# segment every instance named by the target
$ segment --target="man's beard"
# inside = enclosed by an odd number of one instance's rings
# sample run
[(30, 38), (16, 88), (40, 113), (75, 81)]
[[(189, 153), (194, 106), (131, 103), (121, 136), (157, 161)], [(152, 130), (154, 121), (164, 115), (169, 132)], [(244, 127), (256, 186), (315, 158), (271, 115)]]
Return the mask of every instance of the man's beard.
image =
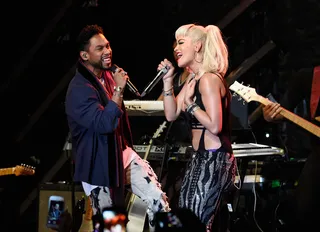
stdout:
[(97, 69), (104, 70), (104, 71), (109, 69), (110, 67), (109, 66), (107, 67), (102, 64), (102, 61), (97, 61), (99, 62), (93, 62), (89, 63), (95, 68), (93, 69)]

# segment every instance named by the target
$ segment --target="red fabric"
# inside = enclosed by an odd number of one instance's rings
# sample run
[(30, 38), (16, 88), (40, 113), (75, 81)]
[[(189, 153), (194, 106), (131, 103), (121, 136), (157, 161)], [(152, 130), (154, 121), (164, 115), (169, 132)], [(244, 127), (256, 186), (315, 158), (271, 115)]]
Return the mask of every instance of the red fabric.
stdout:
[(311, 117), (314, 118), (319, 115), (315, 115), (319, 101), (320, 95), (320, 66), (318, 66), (314, 68), (314, 72), (313, 76), (312, 87), (310, 103), (310, 107)]
[(107, 74), (103, 77), (105, 77), (105, 86), (110, 99), (111, 99), (114, 91), (113, 87), (115, 86), (115, 83), (113, 79), (112, 75), (110, 71), (106, 71), (105, 74)]

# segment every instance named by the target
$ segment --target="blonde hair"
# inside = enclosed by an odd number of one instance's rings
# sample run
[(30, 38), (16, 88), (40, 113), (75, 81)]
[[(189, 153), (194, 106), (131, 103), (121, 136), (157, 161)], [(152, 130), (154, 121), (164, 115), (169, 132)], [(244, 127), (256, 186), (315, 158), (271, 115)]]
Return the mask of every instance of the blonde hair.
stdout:
[(228, 50), (226, 45), (222, 37), (222, 34), (220, 30), (217, 26), (211, 25), (204, 27), (200, 25), (191, 24), (187, 24), (180, 27), (176, 30), (175, 35), (176, 38), (180, 36), (192, 38), (191, 39), (193, 43), (197, 42), (201, 42), (202, 46), (200, 52), (202, 55), (202, 66), (200, 72), (205, 72), (218, 73), (222, 76), (224, 76), (228, 69), (229, 62), (228, 59)]

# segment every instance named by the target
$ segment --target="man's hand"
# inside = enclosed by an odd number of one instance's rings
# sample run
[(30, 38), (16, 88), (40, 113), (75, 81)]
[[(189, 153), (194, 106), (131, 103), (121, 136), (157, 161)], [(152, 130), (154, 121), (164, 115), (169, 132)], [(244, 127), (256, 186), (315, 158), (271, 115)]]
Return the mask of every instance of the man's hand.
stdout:
[(129, 77), (128, 76), (126, 72), (121, 68), (117, 68), (113, 75), (113, 78), (115, 82), (116, 86), (118, 86), (122, 88), (123, 89), (124, 89), (127, 81)]
[(279, 103), (275, 103), (271, 102), (270, 103), (262, 108), (263, 112), (263, 116), (266, 121), (271, 122), (282, 119), (283, 118), (282, 115), (278, 114), (281, 112), (282, 108)]

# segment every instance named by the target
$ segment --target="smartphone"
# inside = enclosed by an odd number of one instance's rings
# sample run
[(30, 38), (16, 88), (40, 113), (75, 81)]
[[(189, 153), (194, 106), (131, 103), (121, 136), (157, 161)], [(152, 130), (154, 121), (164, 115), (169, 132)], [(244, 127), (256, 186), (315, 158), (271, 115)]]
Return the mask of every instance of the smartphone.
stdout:
[(60, 220), (60, 216), (65, 209), (65, 202), (63, 197), (61, 196), (60, 196), (53, 195), (49, 197), (48, 204), (47, 226), (49, 228), (57, 230), (59, 226)]

